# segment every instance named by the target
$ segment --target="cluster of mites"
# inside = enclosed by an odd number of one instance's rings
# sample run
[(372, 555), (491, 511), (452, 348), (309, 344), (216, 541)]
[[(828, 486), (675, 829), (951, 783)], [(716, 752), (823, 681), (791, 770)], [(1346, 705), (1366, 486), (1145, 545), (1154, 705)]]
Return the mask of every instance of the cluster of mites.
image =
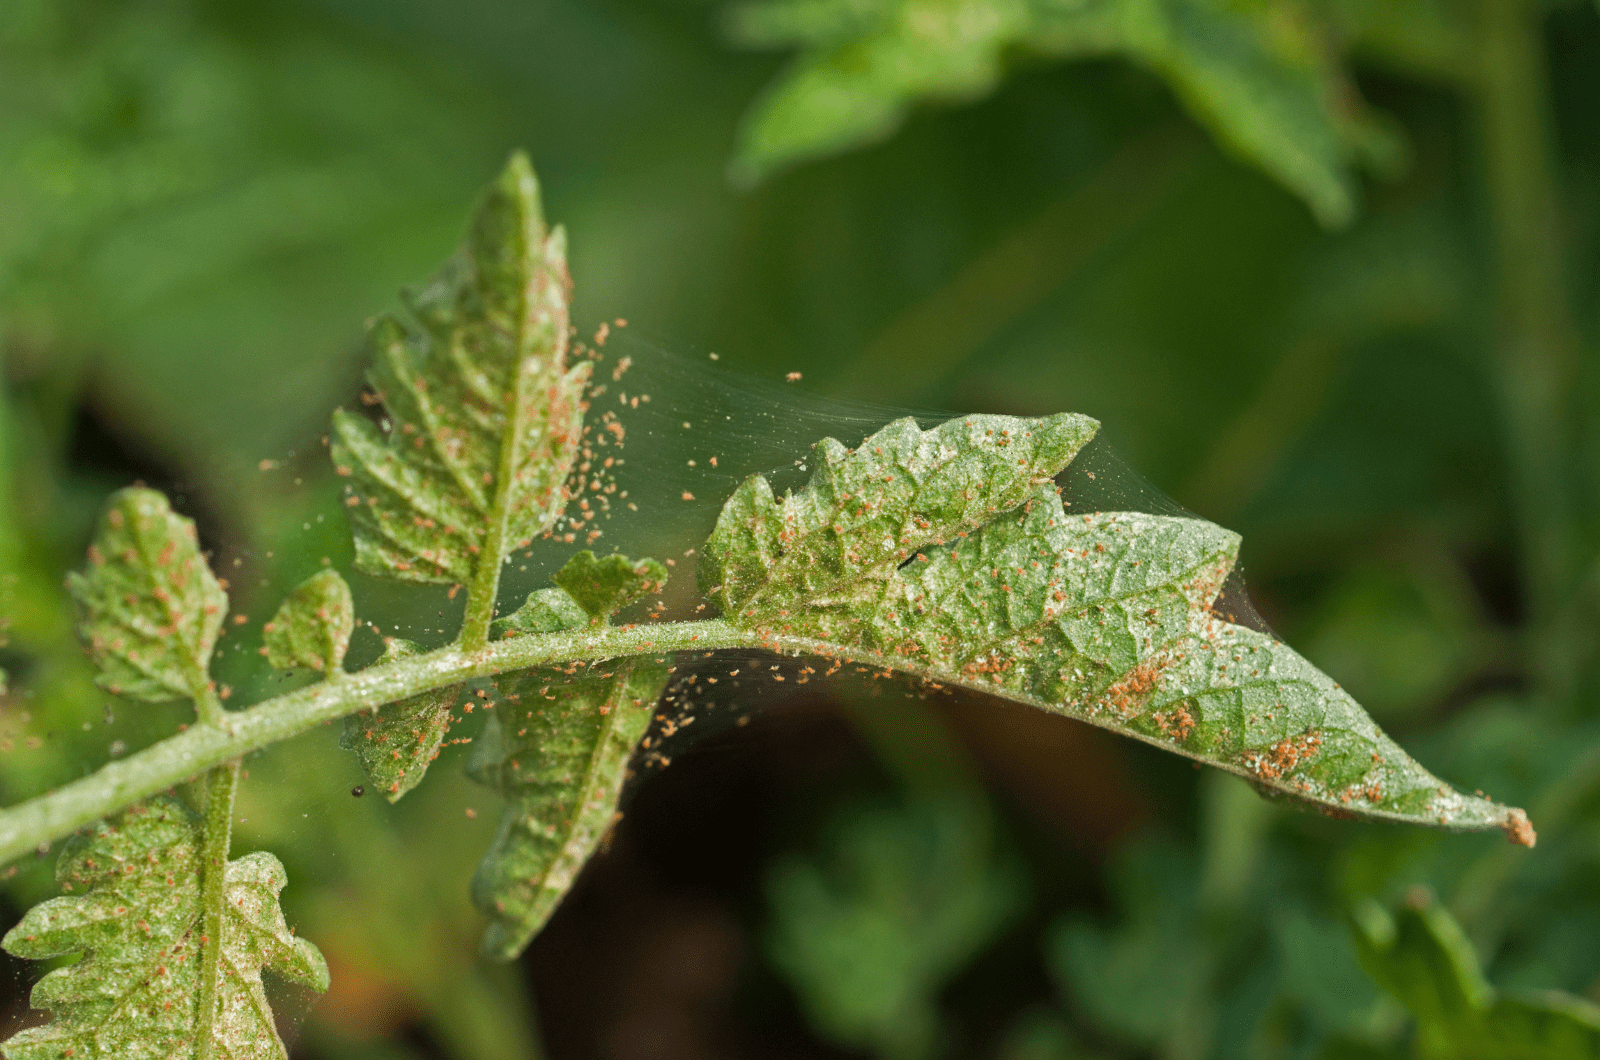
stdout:
[[(1324, 740), (1320, 731), (1311, 727), (1301, 734), (1287, 736), (1266, 748), (1247, 750), (1240, 755), (1239, 764), (1253, 775), (1265, 781), (1279, 781), (1316, 758), (1322, 750)], [(1133, 719), (1167, 667), (1186, 658), (1186, 653), (1177, 652), (1145, 661), (1108, 689), (1087, 711), (1092, 714), (1109, 707), (1125, 722)], [(1184, 743), (1198, 724), (1185, 702), (1168, 711), (1157, 711), (1148, 716), (1162, 734), (1177, 743)], [(1346, 805), (1361, 799), (1375, 806), (1383, 801), (1382, 781), (1370, 778), (1350, 785), (1336, 795)], [(1309, 779), (1299, 778), (1288, 785), (1306, 796), (1319, 793)], [(1225, 681), (1229, 665), (1226, 658), (1215, 665), (1218, 677)], [(1228, 650), (1203, 639), (1199, 650), (1215, 652)], [(1386, 764), (1381, 754), (1372, 751), (1371, 761), (1374, 768)], [(1217, 636), (1217, 624), (1209, 623), (1208, 636)], [(1243, 654), (1234, 653), (1232, 663), (1244, 663)], [(1224, 726), (1218, 735), (1225, 738), (1232, 733)], [(1260, 676), (1260, 669), (1251, 669), (1250, 677)], [(1274, 721), (1276, 716), (1268, 711), (1264, 719)], [(1253, 654), (1259, 649), (1252, 647), (1247, 650)], [(1215, 683), (1217, 689), (1230, 686)], [(1252, 723), (1261, 719), (1252, 714)]]
[[(615, 479), (615, 470), (625, 462), (614, 454), (625, 447), (626, 428), (619, 420), (617, 411), (607, 408), (601, 412), (598, 424), (585, 422), (582, 431), (578, 463), (566, 487), (569, 504), (544, 537), (575, 544), (581, 535), (585, 544), (593, 544), (604, 533), (594, 522), (611, 517), (613, 496), (620, 502), (627, 501), (628, 491), (619, 489)], [(582, 406), (585, 414), (606, 395), (611, 384), (619, 384), (633, 363), (630, 357), (622, 356), (611, 370), (611, 382), (592, 385)], [(597, 371), (604, 358), (601, 352), (610, 331), (610, 325), (603, 322), (595, 332), (592, 349), (580, 342), (575, 345), (575, 354), (592, 362)], [(617, 396), (620, 407), (635, 409), (651, 400), (648, 394), (629, 395), (620, 389)], [(615, 321), (616, 327), (626, 327), (626, 320), (620, 318)], [(636, 503), (628, 501), (627, 508), (638, 511)]]
[[(580, 537), (590, 545), (604, 534), (594, 521), (610, 517), (613, 496), (620, 502), (627, 500), (628, 490), (619, 490), (614, 471), (625, 461), (614, 453), (624, 449), (626, 430), (615, 410), (603, 410), (598, 424), (584, 422), (577, 444), (577, 465), (561, 488), (568, 502), (544, 537), (575, 544)], [(595, 349), (577, 342), (574, 353), (598, 366), (603, 359), (598, 347), (603, 347), (611, 326), (603, 323), (594, 335)], [(558, 453), (569, 452), (570, 439), (563, 435), (553, 435), (548, 439), (549, 463), (559, 463)], [(608, 384), (593, 385), (577, 407), (585, 416), (608, 389)], [(622, 407), (635, 409), (651, 400), (648, 394), (617, 394)], [(611, 383), (619, 383), (633, 361), (624, 355), (611, 370)], [(386, 404), (382, 392), (363, 392), (360, 397), (363, 404), (373, 406)], [(418, 433), (414, 443), (419, 448), (425, 443), (420, 430), (412, 423), (401, 423), (400, 429), (404, 434)], [(435, 529), (435, 521), (425, 516), (412, 515), (413, 526), (423, 529)], [(358, 507), (363, 500), (347, 485), (345, 505)], [(419, 557), (444, 570), (443, 565), (433, 553), (424, 550)], [(341, 466), (335, 469), (341, 476), (350, 477), (352, 469)], [(461, 529), (446, 525), (438, 528), (447, 533), (462, 533)], [(409, 569), (409, 560), (396, 560), (397, 570)], [(552, 389), (551, 404), (557, 405), (562, 397)], [(377, 507), (377, 497), (366, 497), (367, 505)], [(527, 548), (533, 541), (521, 540), (516, 547)], [(541, 497), (532, 497), (528, 503), (541, 504)], [(627, 322), (619, 317), (615, 326), (625, 327)], [(628, 509), (638, 511), (635, 503), (627, 502)], [(420, 379), (416, 384), (419, 391), (426, 388)], [(469, 543), (468, 550), (475, 553), (478, 547)], [(426, 400), (425, 394), (419, 393), (419, 400)], [(391, 422), (384, 420), (386, 431)]]

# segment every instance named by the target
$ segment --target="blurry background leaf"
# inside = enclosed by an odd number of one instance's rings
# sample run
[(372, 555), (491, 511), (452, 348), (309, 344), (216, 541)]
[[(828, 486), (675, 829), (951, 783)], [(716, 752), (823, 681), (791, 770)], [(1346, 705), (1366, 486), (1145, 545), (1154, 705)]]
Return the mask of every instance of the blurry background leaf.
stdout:
[(1356, 909), (1354, 932), (1362, 963), (1377, 982), (1404, 1005), (1416, 1022), (1416, 1055), (1431, 1060), (1540, 1058), (1580, 1060), (1600, 1056), (1600, 1006), (1557, 990), (1508, 996), (1486, 982), (1473, 947), (1453, 917), (1424, 891), (1416, 891), (1408, 904), (1392, 916), (1376, 903), (1367, 902)]
[(1206, 1056), (1214, 1017), (1207, 995), (1214, 961), (1197, 929), (1200, 909), (1193, 885), (1195, 874), (1180, 852), (1169, 844), (1148, 843), (1127, 850), (1114, 887), (1125, 905), (1126, 927), (1109, 931), (1079, 920), (1059, 924), (1047, 941), (1050, 961), (1066, 992), (1090, 1013), (1095, 1022), (1130, 1045), (1151, 1050), (1164, 1057)]
[(825, 822), (814, 848), (781, 856), (766, 870), (765, 891), (772, 913), (765, 944), (776, 967), (794, 987), (803, 1010), (819, 1031), (840, 1045), (899, 1060), (918, 1060), (946, 1055), (951, 1039), (938, 1014), (938, 996), (953, 976), (1005, 930), (1026, 904), (1026, 883), (997, 836), (993, 812), (982, 795), (968, 786), (960, 763), (945, 763), (907, 776), (907, 749), (885, 745), (914, 724), (932, 728), (927, 737), (936, 748), (945, 744), (936, 719), (895, 703), (863, 703), (856, 707), (858, 719), (869, 710), (882, 716), (862, 724), (904, 784), (897, 798), (863, 798), (839, 806)]
[(1237, 5), (1211, 0), (1095, 0), (1069, 5), (1040, 0), (767, 0), (734, 9), (733, 34), (748, 45), (800, 47), (802, 52), (747, 119), (735, 172), (753, 180), (787, 164), (879, 141), (899, 128), (911, 107), (922, 100), (966, 101), (993, 91), (1002, 74), (1006, 53), (1020, 49), (1051, 57), (1124, 56), (1155, 71), (1222, 142), (1301, 196), (1326, 226), (1348, 224), (1357, 207), (1352, 168), (1358, 160), (1392, 172), (1403, 151), (1391, 128), (1366, 109), (1337, 58), (1337, 28), (1323, 21), (1319, 5), (1292, 0)]

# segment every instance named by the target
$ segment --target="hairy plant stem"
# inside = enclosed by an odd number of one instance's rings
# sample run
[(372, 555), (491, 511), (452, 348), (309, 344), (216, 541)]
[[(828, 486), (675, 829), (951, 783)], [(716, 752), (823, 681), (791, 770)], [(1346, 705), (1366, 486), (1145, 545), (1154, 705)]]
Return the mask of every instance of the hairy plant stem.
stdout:
[(202, 724), (214, 726), (223, 724), (226, 716), (226, 712), (215, 690), (215, 686), (204, 671), (200, 670), (194, 683), (193, 701), (195, 705), (198, 719)]
[(209, 771), (204, 816), (201, 940), (198, 1013), (195, 1060), (211, 1060), (215, 1055), (216, 1032), (215, 1025), (218, 1016), (226, 874), (231, 838), (232, 813), (240, 770), (240, 759), (235, 758)]
[(224, 763), (360, 710), (372, 709), (437, 688), (537, 666), (691, 650), (780, 647), (767, 636), (734, 628), (720, 620), (627, 627), (593, 627), (557, 634), (515, 637), (470, 652), (455, 646), (373, 667), (267, 700), (245, 710), (223, 711), (217, 724), (199, 724), (44, 795), (0, 811), (0, 865), (41, 847), (94, 821)]

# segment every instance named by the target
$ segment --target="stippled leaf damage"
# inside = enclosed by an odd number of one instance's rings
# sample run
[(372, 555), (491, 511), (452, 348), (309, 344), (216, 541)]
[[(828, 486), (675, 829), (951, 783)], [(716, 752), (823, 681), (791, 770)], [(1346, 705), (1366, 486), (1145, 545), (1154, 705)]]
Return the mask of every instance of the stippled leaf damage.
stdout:
[[(729, 622), (768, 635), (774, 647), (868, 660), (939, 683), (986, 691), (1106, 727), (1245, 776), (1266, 792), (1311, 802), (1329, 812), (1465, 829), (1504, 828), (1517, 841), (1532, 843), (1532, 831), (1523, 812), (1456, 792), (1404, 753), (1337, 684), (1272, 636), (1233, 623), (1212, 609), (1237, 557), (1238, 536), (1205, 521), (1114, 511), (1069, 516), (1049, 478), (1077, 451), (1054, 440), (1081, 427), (1062, 417), (1028, 421), (969, 416), (924, 433), (902, 420), (869, 437), (853, 452), (830, 438), (822, 443), (822, 463), (806, 487), (779, 500), (759, 475), (747, 480), (729, 501), (707, 546), (706, 574)], [(1012, 457), (1021, 473), (1011, 479), (994, 473), (995, 457), (1026, 445), (1050, 455)], [(979, 483), (974, 496), (948, 492), (953, 482)]]
[[(69, 841), (56, 867), (56, 878), (65, 895), (37, 905), (4, 938), (3, 947), (15, 956), (37, 960), (81, 953), (84, 959), (46, 975), (33, 989), (32, 1004), (53, 1014), (51, 1023), (23, 1031), (3, 1043), (9, 1060), (163, 1060), (196, 1055), (199, 1048), (203, 830), (199, 819), (177, 799), (163, 796), (135, 806)], [(282, 864), (271, 854), (256, 852), (226, 863), (220, 981), (208, 1055), (246, 1060), (282, 1060), (287, 1057), (261, 984), (262, 971), (320, 992), (329, 986), (326, 965), (316, 947), (288, 930), (277, 900), (287, 880)]]

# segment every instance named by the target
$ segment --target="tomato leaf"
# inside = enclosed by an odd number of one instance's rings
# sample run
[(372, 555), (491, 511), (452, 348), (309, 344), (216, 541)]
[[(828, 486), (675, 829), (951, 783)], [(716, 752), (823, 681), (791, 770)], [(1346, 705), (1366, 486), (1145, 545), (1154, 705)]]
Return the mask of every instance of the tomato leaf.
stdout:
[(205, 697), (209, 681), (209, 661), (228, 606), (227, 597), (200, 552), (193, 522), (172, 512), (164, 495), (145, 488), (128, 488), (113, 494), (101, 519), (83, 571), (68, 574), (67, 585), (78, 606), (78, 630), (101, 671), (96, 682), (109, 691), (149, 702)]
[[(67, 842), (55, 872), (64, 895), (36, 905), (0, 942), (13, 956), (41, 960), (83, 953), (83, 960), (46, 974), (33, 989), (32, 1004), (53, 1014), (51, 1023), (22, 1031), (3, 1043), (9, 1060), (125, 1060), (130, 1057), (185, 1057), (194, 1055), (199, 1024), (203, 830), (199, 818), (175, 798), (163, 796), (135, 806)], [(328, 971), (316, 947), (287, 929), (277, 898), (288, 878), (275, 856), (259, 851), (226, 863), (220, 976), (211, 1055), (266, 1060), (286, 1058), (261, 983), (262, 970), (320, 993), (328, 987)]]
[[(1327, 812), (1464, 829), (1500, 828), (1529, 845), (1534, 837), (1524, 813), (1456, 792), (1407, 756), (1337, 684), (1271, 635), (1231, 622), (1212, 608), (1237, 556), (1238, 535), (1201, 520), (1122, 512), (1067, 514), (1055, 487), (1041, 483), (1076, 451), (1053, 441), (1076, 421), (1060, 417), (1029, 421), (969, 417), (920, 434), (905, 421), (888, 426), (852, 452), (830, 438), (822, 443), (822, 463), (806, 486), (778, 501), (760, 475), (747, 480), (727, 503), (705, 550), (707, 578), (728, 622), (755, 632), (776, 648), (864, 660), (935, 682), (981, 690), (1099, 725), (1242, 775), (1267, 792), (1311, 803)], [(927, 451), (947, 454), (937, 476), (906, 454), (937, 438)], [(1016, 453), (1030, 444), (1052, 454), (1041, 460)], [(1014, 467), (989, 469), (996, 453), (1007, 453)]]
[[(436, 758), (453, 718), (451, 709), (463, 686), (453, 685), (383, 705), (375, 711), (346, 715), (339, 745), (357, 755), (368, 778), (390, 803), (397, 801), (421, 781), (430, 763)], [(382, 662), (392, 662), (422, 653), (422, 647), (397, 637), (388, 640)]]
[(1220, 141), (1304, 199), (1324, 225), (1341, 226), (1354, 216), (1357, 189), (1352, 170), (1358, 161), (1392, 169), (1401, 151), (1393, 136), (1363, 103), (1329, 38), (1337, 36), (1325, 13), (1279, 4), (1236, 5), (1209, 0), (1086, 0), (1070, 4), (1015, 0), (768, 0), (737, 8), (732, 24), (735, 37), (752, 46), (797, 48), (797, 58), (751, 109), (744, 124), (734, 173), (756, 180), (800, 160), (829, 155), (887, 138), (919, 101), (965, 102), (991, 93), (1003, 77), (1005, 58), (1019, 49), (1063, 59), (1120, 56), (1146, 68), (1165, 81)]
[(1378, 984), (1404, 1005), (1416, 1021), (1418, 1055), (1465, 1060), (1514, 1060), (1537, 1057), (1543, 1060), (1587, 1060), (1600, 1055), (1600, 1006), (1562, 991), (1504, 993), (1495, 989), (1484, 976), (1470, 940), (1448, 911), (1425, 893), (1418, 893), (1408, 905), (1393, 914), (1370, 901), (1358, 908), (1354, 926), (1356, 947), (1363, 966)]
[(498, 679), (499, 701), (484, 734), (478, 738), (469, 772), (474, 778), (501, 791), (508, 803), (495, 839), (473, 878), (473, 900), (491, 921), (481, 947), (486, 955), (502, 960), (514, 959), (550, 917), (612, 824), (632, 753), (646, 729), (668, 676), (664, 662), (633, 661), (609, 671), (571, 678), (558, 669), (536, 669)]
[(263, 627), (264, 651), (272, 666), (280, 669), (309, 668), (331, 675), (340, 673), (354, 625), (354, 610), (349, 588), (341, 575), (332, 570), (323, 570), (307, 579), (283, 601), (273, 619)]
[(413, 326), (386, 315), (370, 328), (370, 385), (387, 412), (380, 425), (355, 412), (341, 411), (334, 418), (333, 462), (348, 477), (357, 569), (372, 574), (419, 582), (470, 583), (486, 564), (497, 569), (511, 549), (524, 547), (550, 527), (567, 502), (565, 483), (580, 441), (588, 363), (567, 367), (569, 281), (563, 230), (545, 228), (535, 177), (525, 156), (517, 153), (486, 194), (472, 220), (465, 244), (422, 290), (408, 297)]

